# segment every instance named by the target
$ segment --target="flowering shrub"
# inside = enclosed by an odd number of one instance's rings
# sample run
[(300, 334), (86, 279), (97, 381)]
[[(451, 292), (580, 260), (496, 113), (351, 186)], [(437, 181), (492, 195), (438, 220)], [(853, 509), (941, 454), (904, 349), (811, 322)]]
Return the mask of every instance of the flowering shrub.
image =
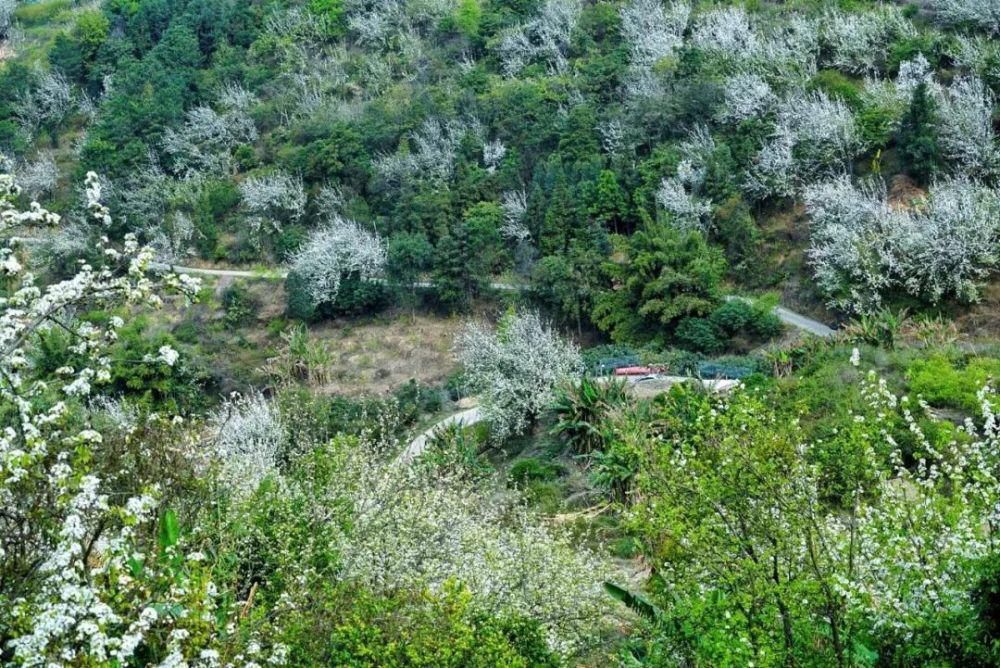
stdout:
[(854, 117), (849, 108), (839, 99), (830, 99), (823, 91), (809, 94), (798, 93), (789, 96), (778, 104), (776, 115), (776, 125), (771, 138), (758, 155), (748, 175), (745, 186), (748, 192), (756, 197), (791, 196), (799, 188), (819, 178), (843, 171), (862, 149), (863, 145)]
[(566, 54), (572, 33), (575, 28), (582, 9), (581, 0), (545, 0), (536, 16), (528, 22), (507, 30), (499, 43), (499, 52), (504, 72), (509, 76), (514, 76), (530, 63), (536, 60), (546, 61), (556, 72), (562, 72), (567, 66)]
[[(81, 400), (91, 395), (95, 387), (110, 380), (108, 349), (125, 323), (119, 316), (99, 321), (72, 318), (75, 307), (161, 303), (157, 292), (164, 287), (190, 296), (199, 286), (190, 278), (169, 274), (156, 281), (145, 272), (153, 254), (128, 237), (122, 251), (103, 245), (104, 267), (83, 264), (75, 277), (40, 289), (23, 269), (10, 246), (3, 247), (4, 272), (20, 282), (0, 304), (0, 412), (10, 420), (0, 434), (0, 497), (4, 510), (0, 519), (0, 606), (9, 613), (0, 622), (0, 631), (15, 665), (102, 664), (219, 666), (231, 603), (219, 597), (203, 555), (182, 553), (176, 519), (169, 511), (162, 517), (158, 542), (151, 542), (150, 524), (157, 505), (158, 489), (142, 478), (130, 480), (124, 494), (109, 495), (95, 471), (115, 465), (100, 458), (107, 439), (92, 426)], [(37, 377), (29, 348), (46, 330), (55, 328), (71, 334), (70, 351), (80, 364), (56, 370), (53, 378)], [(13, 205), (18, 190), (9, 176), (0, 177), (0, 224), (5, 232), (24, 224), (58, 223), (58, 218), (35, 204), (26, 212)], [(87, 175), (88, 216), (99, 225), (108, 225), (108, 210), (100, 203), (101, 189), (97, 176)], [(156, 360), (169, 367), (177, 362), (177, 352), (162, 346)], [(119, 424), (125, 438), (139, 427)], [(252, 663), (245, 656), (233, 658), (232, 666)], [(105, 416), (125, 415), (121, 410), (101, 411)], [(282, 649), (275, 646), (273, 658), (281, 661)]]
[(269, 227), (275, 231), (280, 231), (284, 222), (296, 222), (305, 214), (306, 196), (301, 179), (280, 171), (249, 177), (240, 184), (243, 205), (250, 215), (252, 231), (257, 238), (264, 229)]
[(339, 438), (304, 455), (279, 482), (262, 488), (231, 517), (243, 530), (226, 530), (224, 534), (239, 537), (237, 553), (264, 581), (290, 583), (277, 610), (279, 624), (294, 628), (294, 620), (311, 614), (314, 588), (334, 581), (382, 595), (427, 591), (440, 596), (459, 585), (470, 594), (469, 612), (504, 618), (532, 619), (539, 624), (551, 649), (568, 656), (590, 647), (609, 610), (599, 585), (609, 566), (585, 549), (578, 548), (563, 532), (543, 526), (504, 485), (501, 477), (450, 475), (440, 469), (393, 460), (385, 442)]
[(247, 396), (235, 395), (226, 401), (209, 416), (208, 425), (215, 432), (213, 458), (219, 462), (222, 468), (222, 478), (235, 493), (244, 495), (254, 491), (264, 478), (276, 472), (285, 439), (285, 429), (278, 409), (257, 392)]

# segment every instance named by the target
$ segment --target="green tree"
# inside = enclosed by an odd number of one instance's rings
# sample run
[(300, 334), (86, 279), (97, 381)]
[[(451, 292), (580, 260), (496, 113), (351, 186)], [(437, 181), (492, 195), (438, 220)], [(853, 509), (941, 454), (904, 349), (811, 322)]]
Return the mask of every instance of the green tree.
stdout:
[(922, 82), (914, 89), (909, 106), (900, 126), (897, 137), (898, 151), (905, 170), (918, 181), (923, 184), (928, 183), (932, 176), (941, 168), (941, 157), (935, 128), (937, 113), (935, 101), (929, 93), (927, 84)]
[(458, 28), (466, 37), (473, 38), (477, 37), (479, 33), (479, 29), (482, 18), (482, 9), (479, 0), (460, 0), (459, 4), (455, 12), (455, 24)]
[(628, 208), (626, 194), (619, 184), (615, 173), (610, 170), (603, 170), (600, 174), (591, 191), (588, 212), (592, 219), (609, 231), (619, 234), (623, 233), (628, 215)]
[(446, 309), (456, 311), (466, 309), (473, 297), (483, 288), (487, 276), (484, 265), (476, 255), (474, 246), (468, 230), (465, 225), (455, 225), (450, 232), (440, 239), (436, 249), (436, 261), (433, 274), (439, 300)]
[(405, 296), (412, 309), (417, 303), (417, 288), (415, 284), (423, 273), (430, 269), (433, 259), (434, 249), (423, 233), (404, 233), (392, 236), (387, 245), (387, 257), (386, 272), (392, 282), (396, 284), (397, 295)]
[(720, 300), (719, 287), (726, 265), (721, 251), (708, 245), (701, 233), (693, 232), (683, 233), (663, 223), (652, 223), (629, 238), (617, 238), (615, 258), (603, 265), (611, 286), (597, 294), (593, 315), (594, 322), (617, 342), (648, 341), (664, 344), (679, 322), (686, 317), (708, 315)]

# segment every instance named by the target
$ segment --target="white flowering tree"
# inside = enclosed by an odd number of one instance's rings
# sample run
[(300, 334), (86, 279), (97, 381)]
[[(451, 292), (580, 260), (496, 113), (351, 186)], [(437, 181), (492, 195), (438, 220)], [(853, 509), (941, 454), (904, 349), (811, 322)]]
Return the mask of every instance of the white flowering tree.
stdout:
[(284, 223), (299, 221), (304, 214), (307, 199), (301, 178), (293, 176), (281, 171), (275, 171), (269, 173), (251, 176), (240, 183), (243, 207), (250, 215), (251, 231), (255, 240), (259, 241), (261, 236), (267, 228), (280, 232)]
[(22, 190), (34, 200), (53, 191), (58, 183), (59, 172), (51, 151), (43, 151), (38, 154), (34, 160), (20, 165), (16, 172), (17, 181)]
[(14, 14), (16, 7), (16, 0), (0, 0), (0, 41), (7, 38), (14, 23)]
[(246, 396), (234, 395), (225, 401), (209, 415), (208, 425), (214, 434), (213, 445), (213, 459), (219, 462), (222, 469), (221, 478), (235, 495), (244, 496), (253, 492), (264, 478), (277, 472), (278, 463), (285, 441), (285, 428), (278, 408), (259, 393), (255, 392)]
[[(387, 183), (398, 184), (409, 178), (448, 181), (452, 176), (459, 146), (464, 136), (470, 133), (477, 134), (480, 129), (477, 121), (464, 122), (457, 120), (442, 121), (436, 118), (430, 118), (411, 136), (412, 150), (402, 151), (380, 157), (375, 162), (375, 167), (379, 174)], [(502, 143), (483, 143), (483, 158), (487, 165), (498, 166), (506, 150)]]
[(994, 34), (1000, 31), (1000, 7), (990, 0), (933, 0), (930, 4), (934, 11), (934, 16), (945, 23), (954, 24), (970, 24), (975, 25)]
[(536, 312), (512, 313), (505, 316), (494, 330), (479, 324), (469, 324), (457, 338), (456, 347), (470, 386), (479, 396), (484, 415), (491, 426), (493, 436), (498, 442), (521, 433), (551, 404), (555, 388), (567, 379), (580, 374), (581, 362), (577, 348), (546, 326)]
[(164, 151), (170, 156), (174, 170), (181, 175), (189, 178), (203, 174), (229, 174), (233, 171), (232, 151), (239, 145), (251, 143), (257, 139), (257, 128), (247, 112), (254, 102), (254, 96), (241, 87), (232, 85), (225, 87), (220, 98), (221, 113), (207, 106), (196, 107), (187, 112), (184, 124), (177, 129), (167, 128), (162, 141)]
[(755, 197), (790, 196), (803, 186), (823, 177), (847, 171), (851, 161), (862, 151), (864, 145), (851, 111), (840, 99), (830, 98), (823, 92), (793, 94), (781, 101), (776, 110), (776, 124), (771, 138), (758, 155), (748, 174), (745, 184), (746, 190)]
[(34, 86), (19, 97), (14, 112), (25, 132), (32, 135), (45, 126), (54, 126), (64, 119), (74, 106), (75, 100), (72, 86), (62, 73), (57, 71), (40, 73)]
[(979, 77), (968, 76), (959, 78), (948, 87), (939, 90), (939, 139), (943, 155), (953, 166), (957, 173), (979, 178), (992, 174), (996, 171), (998, 154), (993, 129), (994, 95)]
[(527, 196), (524, 190), (504, 192), (501, 196), (500, 204), (503, 217), (503, 224), (500, 231), (505, 238), (518, 242), (530, 239), (530, 231), (527, 226)]
[(980, 284), (997, 265), (999, 195), (992, 189), (964, 180), (949, 180), (932, 185), (926, 199), (907, 208), (889, 203), (882, 183), (871, 183), (854, 186), (846, 176), (807, 188), (805, 198), (811, 224), (811, 244), (809, 255), (817, 283), (838, 307), (863, 312), (879, 306), (884, 296), (893, 290), (902, 291), (935, 303), (948, 296), (971, 302), (978, 298)]
[(335, 301), (340, 289), (341, 282), (348, 277), (355, 277), (366, 281), (380, 276), (386, 264), (386, 248), (380, 237), (366, 230), (353, 221), (334, 216), (332, 220), (323, 227), (312, 233), (303, 246), (291, 259), (291, 271), (301, 278), (314, 304), (331, 303)]
[[(710, 650), (714, 662), (744, 666), (766, 657), (776, 665), (798, 655), (834, 665), (856, 665), (855, 641), (887, 647), (910, 642), (917, 634), (937, 634), (955, 620), (976, 618), (971, 592), (978, 583), (977, 561), (996, 553), (994, 529), (1000, 500), (1000, 436), (995, 410), (996, 394), (988, 386), (979, 394), (983, 407), (980, 428), (969, 421), (957, 431), (929, 435), (923, 426), (933, 419), (922, 402), (894, 396), (872, 371), (861, 381), (861, 402), (845, 415), (833, 439), (852, 457), (841, 502), (833, 505), (825, 498), (824, 465), (816, 465), (818, 443), (805, 442), (797, 424), (783, 425), (759, 393), (737, 389), (734, 397), (689, 398), (682, 404), (685, 417), (666, 437), (646, 428), (635, 446), (647, 459), (639, 476), (633, 526), (655, 545), (669, 545), (658, 568), (659, 584), (678, 626), (692, 624), (694, 636), (726, 638)], [(902, 447), (891, 435), (902, 431), (914, 438), (917, 461), (905, 467)], [(672, 634), (680, 656), (692, 651), (683, 634)], [(850, 362), (858, 367), (862, 355), (855, 349)]]
[(719, 119), (724, 122), (737, 124), (746, 120), (763, 116), (773, 109), (778, 100), (771, 87), (760, 75), (749, 72), (741, 72), (727, 78), (724, 84), (724, 93), (725, 103), (719, 114)]
[(682, 44), (684, 31), (687, 26), (691, 10), (690, 5), (684, 2), (676, 2), (665, 8), (659, 0), (632, 0), (621, 8), (622, 34), (630, 50), (630, 60), (633, 66), (649, 67), (664, 58), (673, 54)]
[(858, 74), (873, 74), (884, 67), (888, 46), (895, 38), (915, 35), (915, 28), (897, 12), (891, 9), (863, 12), (847, 12), (832, 10), (826, 13), (821, 22), (819, 34), (821, 43), (827, 55), (827, 65), (848, 72)]
[[(202, 556), (182, 552), (177, 521), (170, 512), (161, 520), (159, 540), (150, 540), (159, 491), (152, 480), (129, 480), (132, 493), (111, 495), (98, 470), (114, 471), (114, 463), (101, 460), (105, 435), (93, 428), (92, 420), (116, 415), (86, 401), (99, 385), (110, 380), (108, 348), (125, 322), (119, 316), (96, 321), (76, 318), (74, 312), (83, 308), (158, 305), (162, 288), (192, 295), (199, 285), (188, 277), (167, 274), (155, 280), (145, 272), (153, 254), (128, 236), (121, 251), (104, 242), (102, 267), (82, 264), (74, 277), (43, 288), (21, 264), (10, 242), (0, 247), (0, 269), (9, 288), (0, 299), (0, 414), (5, 417), (0, 440), (0, 606), (5, 612), (0, 621), (0, 635), (7, 640), (5, 657), (15, 665), (126, 665), (149, 660), (167, 665), (216, 666), (224, 643), (216, 618), (228, 618), (233, 611), (219, 599)], [(27, 211), (16, 206), (18, 190), (10, 176), (0, 176), (0, 238), (9, 238), (22, 225), (59, 224), (59, 218), (34, 202)], [(41, 332), (54, 329), (67, 333), (72, 363), (43, 376), (33, 363), (32, 348)], [(108, 224), (108, 210), (100, 203), (99, 179), (91, 173), (87, 180), (88, 214), (98, 226)], [(169, 367), (177, 362), (177, 352), (164, 346), (153, 361)], [(123, 423), (115, 428), (127, 434), (137, 426)]]
[(691, 38), (691, 45), (725, 60), (736, 61), (748, 58), (757, 53), (760, 46), (759, 37), (744, 9), (740, 7), (728, 7), (705, 12), (696, 18)]
[(538, 60), (545, 62), (554, 70), (558, 72), (564, 71), (567, 65), (567, 54), (572, 34), (578, 22), (582, 9), (581, 0), (545, 0), (536, 16), (524, 24), (510, 28), (503, 34), (498, 47), (503, 71), (509, 76), (515, 76), (527, 65)]

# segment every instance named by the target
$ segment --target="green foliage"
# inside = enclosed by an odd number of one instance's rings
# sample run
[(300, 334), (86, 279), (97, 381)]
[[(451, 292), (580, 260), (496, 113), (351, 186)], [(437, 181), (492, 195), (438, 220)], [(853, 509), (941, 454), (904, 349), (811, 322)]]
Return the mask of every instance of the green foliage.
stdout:
[(707, 354), (714, 354), (723, 350), (725, 343), (721, 338), (722, 332), (714, 322), (707, 318), (689, 317), (681, 320), (677, 326), (674, 337), (681, 346), (694, 351)]
[(826, 69), (818, 72), (813, 76), (808, 85), (811, 90), (817, 90), (825, 92), (828, 96), (839, 98), (852, 108), (856, 109), (862, 106), (861, 91), (856, 83), (837, 70)]
[(993, 379), (1000, 377), (1000, 360), (986, 357), (973, 358), (962, 364), (942, 354), (936, 354), (927, 358), (915, 360), (907, 370), (908, 384), (911, 392), (920, 396), (932, 406), (959, 410), (970, 416), (979, 416), (981, 408), (981, 403), (976, 396), (980, 389)]
[(616, 342), (651, 341), (662, 343), (684, 318), (708, 315), (720, 300), (719, 285), (726, 266), (721, 252), (706, 243), (703, 236), (695, 232), (682, 233), (664, 224), (651, 224), (627, 239), (618, 239), (616, 243), (619, 258), (605, 264), (605, 271), (614, 287), (600, 293), (595, 302), (593, 317), (596, 324), (611, 335)]
[(512, 464), (508, 473), (509, 480), (514, 484), (521, 486), (534, 482), (550, 482), (562, 475), (564, 471), (560, 466), (548, 461), (543, 461), (533, 457), (519, 459)]
[(920, 83), (915, 88), (907, 111), (903, 118), (897, 137), (898, 151), (905, 170), (921, 183), (927, 183), (941, 169), (942, 161), (936, 133), (937, 112), (935, 103), (925, 83)]
[(243, 284), (237, 283), (224, 290), (222, 297), (222, 302), (225, 313), (223, 322), (227, 328), (234, 329), (247, 324), (255, 317), (258, 307), (257, 301)]
[(386, 596), (377, 596), (365, 591), (330, 584), (317, 598), (323, 607), (309, 612), (288, 630), (285, 641), (296, 649), (291, 659), (297, 665), (335, 665), (377, 668), (389, 667), (398, 668), (489, 668), (502, 666), (516, 668), (556, 668), (560, 663), (548, 650), (538, 626), (524, 619), (500, 619), (474, 611), (472, 596), (456, 584), (437, 594), (401, 592)]
[(466, 37), (475, 38), (479, 35), (480, 25), (483, 15), (483, 11), (479, 0), (460, 0), (459, 4), (455, 11), (455, 23), (458, 28)]
[(612, 412), (625, 405), (629, 401), (625, 382), (614, 380), (596, 380), (585, 376), (580, 381), (562, 388), (557, 396), (552, 409), (558, 421), (551, 431), (562, 438), (569, 448), (577, 454), (586, 454), (602, 449), (605, 439), (604, 426)]

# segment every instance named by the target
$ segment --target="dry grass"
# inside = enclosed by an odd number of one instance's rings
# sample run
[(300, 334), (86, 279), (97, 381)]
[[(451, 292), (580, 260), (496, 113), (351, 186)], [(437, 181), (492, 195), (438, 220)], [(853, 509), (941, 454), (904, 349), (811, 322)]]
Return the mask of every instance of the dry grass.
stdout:
[(453, 339), (465, 321), (457, 318), (438, 318), (421, 315), (413, 317), (404, 315), (390, 321), (352, 322), (332, 322), (309, 327), (310, 338), (327, 346), (332, 359), (328, 369), (329, 382), (317, 389), (324, 392), (351, 395), (370, 393), (387, 393), (413, 379), (421, 383), (433, 385), (441, 384), (458, 367), (452, 352)]

